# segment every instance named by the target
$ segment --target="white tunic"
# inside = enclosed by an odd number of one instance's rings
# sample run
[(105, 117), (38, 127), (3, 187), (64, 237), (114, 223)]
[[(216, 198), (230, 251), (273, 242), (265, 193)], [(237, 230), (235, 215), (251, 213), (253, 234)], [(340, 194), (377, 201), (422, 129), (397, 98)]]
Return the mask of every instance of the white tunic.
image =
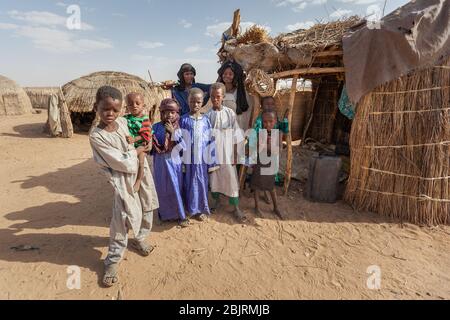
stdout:
[[(252, 109), (251, 102), (252, 102), (249, 96), (247, 94), (247, 102), (249, 103), (249, 107), (247, 111), (239, 115), (236, 115), (238, 124), (241, 129), (245, 131), (248, 130), (249, 126), (250, 118), (252, 114)], [(224, 97), (223, 104), (224, 105), (229, 108), (236, 112), (237, 108), (237, 90), (236, 88), (233, 92), (227, 93), (226, 93)]]
[(242, 140), (242, 135), (236, 119), (236, 115), (234, 111), (228, 107), (222, 106), (221, 111), (215, 111), (214, 109), (210, 109), (205, 115), (210, 120), (215, 140), (216, 150), (216, 156), (217, 162), (220, 168), (217, 170), (212, 172), (210, 176), (210, 183), (211, 191), (221, 193), (229, 197), (239, 197), (239, 184), (235, 165), (232, 164), (234, 163), (233, 154), (234, 144)]
[[(114, 132), (108, 132), (97, 127), (92, 130), (89, 137), (95, 161), (107, 175), (114, 189), (113, 212), (111, 227), (112, 227), (121, 220), (124, 221), (128, 220), (135, 236), (139, 233), (143, 212), (148, 212), (159, 208), (158, 200), (153, 180), (147, 160), (145, 158), (144, 173), (139, 194), (134, 192), (133, 187), (136, 180), (139, 163), (136, 151), (133, 144), (128, 144), (126, 140), (126, 136), (130, 136), (127, 125), (127, 121), (123, 117), (116, 120), (118, 124), (118, 130)], [(111, 237), (117, 237), (112, 230), (111, 230)]]

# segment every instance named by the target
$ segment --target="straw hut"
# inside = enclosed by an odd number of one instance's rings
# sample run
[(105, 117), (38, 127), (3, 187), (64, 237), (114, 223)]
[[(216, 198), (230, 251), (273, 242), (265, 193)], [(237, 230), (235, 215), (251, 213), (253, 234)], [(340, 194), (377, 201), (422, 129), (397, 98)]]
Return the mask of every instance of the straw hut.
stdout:
[[(238, 9), (234, 14), (233, 25), (223, 34), (222, 46), (219, 50), (218, 55), (221, 61), (233, 60), (239, 63), (247, 73), (247, 88), (253, 97), (254, 113), (252, 117), (253, 122), (260, 110), (260, 97), (274, 95), (278, 79), (292, 79), (290, 91), (284, 93), (283, 103), (286, 107), (290, 128), (287, 140), (287, 161), (284, 186), (284, 192), (287, 193), (291, 178), (292, 158), (292, 143), (294, 139), (301, 138), (304, 142), (308, 136), (318, 141), (323, 140), (329, 143), (335, 142), (335, 124), (338, 117), (338, 102), (344, 81), (344, 75), (342, 43), (342, 37), (346, 31), (360, 22), (359, 18), (354, 16), (347, 19), (316, 25), (307, 30), (300, 29), (290, 33), (282, 34), (272, 39), (263, 28), (255, 26), (243, 34), (239, 34), (239, 28), (240, 14)], [(313, 82), (309, 103), (305, 105), (295, 103), (298, 92), (298, 83), (307, 79)], [(303, 133), (292, 135), (293, 126), (301, 128)], [(303, 107), (301, 111), (294, 110), (299, 107)], [(241, 172), (241, 182), (245, 174)], [(296, 118), (295, 113), (303, 115)]]
[(11, 115), (17, 115), (30, 114), (32, 111), (32, 106), (29, 98), (24, 90), (20, 87), (12, 80), (7, 78), (0, 75), (0, 116)]
[[(114, 86), (121, 91), (124, 96), (131, 92), (137, 92), (142, 94), (147, 108), (146, 112), (151, 115), (152, 122), (158, 122), (160, 119), (158, 106), (161, 101), (170, 95), (170, 91), (164, 90), (161, 87), (152, 85), (137, 76), (121, 72), (105, 71), (100, 72), (96, 72), (72, 81), (63, 86), (62, 90), (70, 112), (73, 124), (80, 129), (88, 130), (95, 121), (95, 115), (93, 111), (93, 107), (95, 100), (96, 93), (99, 87), (106, 85)], [(124, 107), (122, 113), (126, 113)], [(125, 100), (123, 105), (125, 108)]]
[[(350, 139), (351, 153), (351, 169), (345, 199), (359, 210), (368, 210), (393, 218), (422, 225), (450, 224), (450, 37), (450, 23), (448, 16), (450, 9), (450, 0), (418, 0), (409, 3), (384, 18), (381, 22), (382, 28), (376, 29), (363, 26), (351, 32), (343, 39), (347, 86), (350, 98), (359, 101)], [(383, 50), (377, 50), (374, 44), (383, 41)], [(354, 59), (360, 55), (366, 58), (363, 62)]]
[(24, 89), (30, 99), (33, 108), (36, 109), (48, 109), (49, 101), (50, 98), (52, 94), (59, 94), (60, 87), (24, 87)]

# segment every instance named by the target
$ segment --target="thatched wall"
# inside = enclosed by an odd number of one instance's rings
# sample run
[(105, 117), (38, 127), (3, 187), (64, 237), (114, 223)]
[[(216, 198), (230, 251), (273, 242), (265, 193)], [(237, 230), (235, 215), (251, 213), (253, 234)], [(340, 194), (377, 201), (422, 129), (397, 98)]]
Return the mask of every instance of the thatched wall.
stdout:
[(131, 92), (140, 92), (144, 97), (144, 101), (147, 107), (147, 111), (152, 113), (152, 121), (156, 122), (160, 120), (158, 107), (161, 100), (170, 95), (170, 91), (164, 90), (159, 87), (151, 86), (144, 80), (136, 76), (130, 74), (119, 72), (105, 71), (91, 74), (72, 81), (64, 85), (62, 88), (70, 112), (84, 113), (88, 113), (92, 112), (96, 93), (99, 87), (106, 85), (114, 86), (121, 91), (124, 96)]
[(13, 81), (7, 78), (0, 75), (0, 116), (9, 115), (17, 115), (28, 114), (32, 112), (32, 106), (29, 98), (24, 90), (20, 87)]
[(351, 133), (351, 170), (345, 198), (358, 210), (370, 210), (386, 216), (418, 224), (434, 225), (450, 223), (450, 122), (449, 118), (450, 104), (450, 58), (442, 67), (434, 67), (405, 76), (387, 84), (380, 86), (364, 97), (358, 106)]
[(59, 94), (60, 87), (24, 87), (24, 89), (30, 99), (33, 108), (36, 109), (48, 109), (49, 100), (51, 95), (54, 94)]

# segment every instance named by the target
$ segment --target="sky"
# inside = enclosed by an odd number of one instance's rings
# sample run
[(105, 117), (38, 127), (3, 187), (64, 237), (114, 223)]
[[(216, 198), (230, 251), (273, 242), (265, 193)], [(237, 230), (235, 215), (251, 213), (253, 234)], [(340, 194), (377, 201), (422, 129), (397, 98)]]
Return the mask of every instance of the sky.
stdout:
[(241, 24), (243, 28), (256, 24), (265, 26), (272, 36), (300, 28), (309, 28), (313, 23), (335, 20), (346, 16), (355, 15), (376, 17), (382, 15), (383, 9), (385, 15), (408, 2), (407, 0), (227, 0), (220, 1), (210, 0), (128, 0), (85, 0), (81, 1), (31, 0), (0, 0), (0, 74), (9, 77), (23, 86), (61, 86), (74, 79), (93, 72), (111, 70), (136, 74), (149, 82), (149, 71), (153, 81), (176, 80), (176, 73), (183, 62), (191, 62), (197, 70), (196, 82), (212, 83), (217, 79), (218, 59), (216, 55), (222, 34), (231, 24), (234, 10), (241, 9)]

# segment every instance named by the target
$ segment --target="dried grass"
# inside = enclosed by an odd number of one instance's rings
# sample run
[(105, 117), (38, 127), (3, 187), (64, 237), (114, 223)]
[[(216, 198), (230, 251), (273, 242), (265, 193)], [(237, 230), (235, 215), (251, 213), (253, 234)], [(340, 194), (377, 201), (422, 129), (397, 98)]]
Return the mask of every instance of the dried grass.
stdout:
[(449, 120), (450, 104), (450, 59), (446, 60), (444, 67), (431, 67), (380, 86), (373, 92), (366, 95), (359, 104), (352, 128), (350, 140), (351, 150), (351, 171), (345, 197), (356, 209), (373, 211), (382, 215), (421, 225), (450, 224), (450, 124)]
[(0, 76), (0, 116), (9, 115), (17, 115), (28, 114), (32, 112), (32, 106), (29, 98), (25, 91), (12, 80), (6, 77)]
[(341, 43), (344, 33), (352, 27), (360, 22), (362, 20), (357, 16), (352, 16), (347, 18), (327, 23), (318, 23), (308, 29), (301, 29), (288, 33), (279, 35), (273, 40), (279, 49), (294, 48), (299, 49), (309, 54), (316, 52), (325, 50), (327, 47), (334, 46), (341, 47)]
[(254, 25), (247, 29), (245, 33), (239, 36), (238, 36), (236, 40), (237, 44), (251, 44), (266, 43), (270, 43), (272, 39), (271, 38), (268, 33), (266, 29), (262, 27), (257, 25)]

